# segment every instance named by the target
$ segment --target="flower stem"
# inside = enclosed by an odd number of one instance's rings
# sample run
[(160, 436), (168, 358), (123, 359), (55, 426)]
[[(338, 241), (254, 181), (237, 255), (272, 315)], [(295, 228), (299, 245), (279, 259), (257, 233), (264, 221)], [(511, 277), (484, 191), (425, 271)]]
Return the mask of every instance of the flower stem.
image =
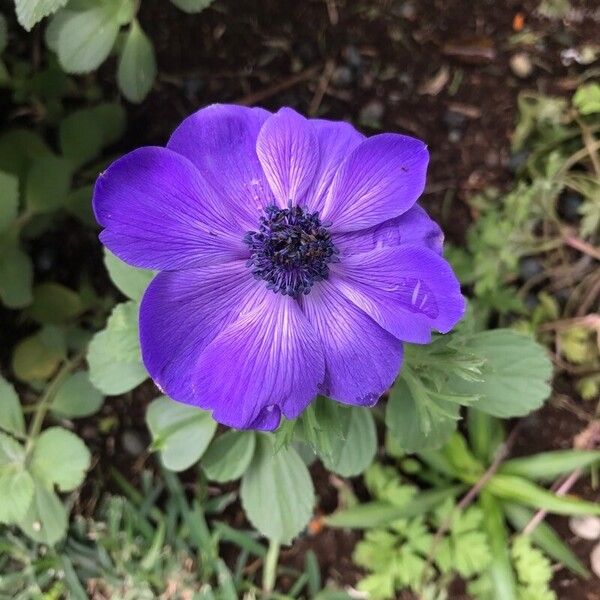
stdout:
[(269, 546), (264, 565), (263, 572), (263, 591), (266, 593), (271, 593), (274, 589), (277, 573), (277, 565), (279, 556), (280, 548), (279, 540), (275, 539), (271, 539), (269, 542)]

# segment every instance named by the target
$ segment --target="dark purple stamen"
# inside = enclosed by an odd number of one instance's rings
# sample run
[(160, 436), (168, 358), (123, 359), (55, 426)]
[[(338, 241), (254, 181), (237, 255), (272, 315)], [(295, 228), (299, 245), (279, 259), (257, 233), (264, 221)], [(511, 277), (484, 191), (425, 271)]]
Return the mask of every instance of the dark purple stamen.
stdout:
[(330, 273), (328, 263), (337, 261), (338, 252), (332, 241), (331, 236), (326, 226), (321, 223), (318, 212), (308, 213), (298, 206), (289, 204), (288, 208), (282, 209), (272, 205), (265, 208), (265, 216), (261, 217), (259, 230), (246, 232), (244, 240), (251, 250), (251, 256), (247, 263), (256, 278), (265, 280), (269, 290), (294, 297), (309, 293), (314, 283), (326, 279)]

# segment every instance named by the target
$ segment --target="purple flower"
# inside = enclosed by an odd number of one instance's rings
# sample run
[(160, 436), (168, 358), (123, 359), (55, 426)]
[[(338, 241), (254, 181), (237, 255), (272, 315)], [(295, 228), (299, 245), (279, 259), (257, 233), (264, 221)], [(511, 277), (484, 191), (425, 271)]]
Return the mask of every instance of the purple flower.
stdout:
[(401, 366), (403, 342), (428, 343), (432, 330), (448, 332), (463, 315), (465, 306), (456, 277), (441, 255), (443, 237), (439, 228), (415, 202), (424, 189), (429, 154), (423, 141), (397, 134), (383, 134), (367, 138), (345, 123), (305, 118), (287, 107), (276, 113), (230, 105), (213, 105), (188, 117), (172, 135), (166, 147), (142, 147), (117, 160), (98, 178), (93, 199), (96, 218), (104, 228), (99, 238), (116, 255), (133, 266), (160, 270), (146, 291), (140, 308), (140, 338), (144, 364), (156, 384), (173, 399), (213, 411), (215, 420), (235, 428), (275, 429), (282, 415), (295, 419), (319, 392), (341, 403), (371, 406), (392, 383)]

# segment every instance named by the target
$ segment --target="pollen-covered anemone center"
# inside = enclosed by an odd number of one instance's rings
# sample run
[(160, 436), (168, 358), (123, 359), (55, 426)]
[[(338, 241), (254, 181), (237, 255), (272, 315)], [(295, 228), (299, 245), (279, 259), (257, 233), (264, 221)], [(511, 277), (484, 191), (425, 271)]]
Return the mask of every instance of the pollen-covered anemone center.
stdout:
[(288, 208), (282, 209), (272, 205), (265, 208), (265, 216), (261, 217), (259, 230), (245, 233), (244, 240), (251, 250), (251, 256), (247, 263), (254, 276), (267, 282), (267, 287), (274, 292), (294, 297), (309, 293), (314, 283), (328, 278), (329, 272), (328, 263), (337, 261), (338, 252), (332, 241), (327, 226), (321, 223), (318, 212), (310, 213), (297, 206), (292, 206), (290, 201)]

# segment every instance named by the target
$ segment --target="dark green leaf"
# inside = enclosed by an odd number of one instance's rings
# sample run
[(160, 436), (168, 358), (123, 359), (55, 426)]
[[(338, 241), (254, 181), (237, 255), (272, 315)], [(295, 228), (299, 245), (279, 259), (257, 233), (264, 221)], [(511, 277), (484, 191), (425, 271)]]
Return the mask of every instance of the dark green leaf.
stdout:
[(33, 290), (33, 303), (27, 310), (27, 314), (32, 318), (42, 324), (60, 324), (71, 320), (78, 316), (82, 311), (83, 307), (79, 295), (72, 290), (58, 283), (49, 282), (35, 286)]
[(32, 165), (27, 176), (25, 188), (25, 198), (28, 209), (33, 212), (38, 213), (50, 212), (59, 208), (66, 198), (70, 187), (72, 171), (72, 165), (69, 160), (50, 155), (35, 160)]

